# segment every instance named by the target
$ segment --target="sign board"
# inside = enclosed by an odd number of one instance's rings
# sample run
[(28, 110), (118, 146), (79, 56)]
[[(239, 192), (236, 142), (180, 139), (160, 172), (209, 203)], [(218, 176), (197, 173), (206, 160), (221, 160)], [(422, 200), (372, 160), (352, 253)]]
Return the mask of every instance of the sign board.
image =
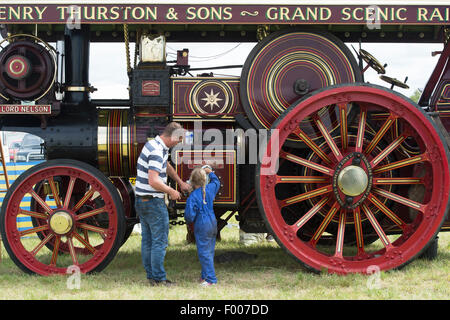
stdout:
[(68, 23), (75, 24), (119, 23), (136, 24), (165, 24), (169, 23), (188, 24), (215, 24), (219, 23), (244, 24), (288, 24), (297, 23), (320, 24), (365, 24), (369, 22), (385, 24), (408, 24), (421, 25), (426, 24), (440, 25), (450, 24), (450, 7), (446, 5), (434, 5), (430, 4), (420, 5), (342, 5), (323, 5), (319, 4), (297, 5), (262, 5), (220, 4), (216, 5), (200, 4), (196, 5), (186, 4), (130, 4), (126, 3), (118, 4), (80, 4), (72, 5), (64, 4), (61, 0), (61, 4), (0, 4), (0, 24), (64, 24)]
[(6, 105), (0, 105), (0, 114), (51, 114), (51, 105), (15, 105), (10, 104)]

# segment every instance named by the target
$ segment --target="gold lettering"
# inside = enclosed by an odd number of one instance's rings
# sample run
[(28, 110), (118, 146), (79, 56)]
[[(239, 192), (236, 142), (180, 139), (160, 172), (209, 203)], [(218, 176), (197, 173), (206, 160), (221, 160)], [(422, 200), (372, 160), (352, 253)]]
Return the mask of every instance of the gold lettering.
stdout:
[(350, 14), (351, 9), (347, 7), (348, 8), (343, 8), (341, 11), (341, 12), (343, 16), (340, 20), (347, 21), (351, 19), (351, 12)]
[(404, 12), (405, 14), (407, 13), (407, 9), (405, 8), (399, 8), (397, 11), (397, 19), (400, 20), (404, 21), (407, 20), (407, 16), (406, 15), (402, 17), (401, 14), (401, 12)]
[(418, 8), (418, 21), (428, 21), (427, 16), (428, 10), (425, 8)]
[[(270, 20), (277, 20), (278, 18), (277, 9), (276, 7), (273, 7), (269, 8), (266, 12), (266, 18)], [(276, 11), (273, 13), (271, 12)]]
[(81, 20), (81, 7), (77, 6), (71, 6), (67, 8), (70, 9), (69, 15), (68, 19), (72, 21), (77, 21)]
[(224, 11), (224, 14), (223, 19), (226, 20), (231, 20), (232, 18), (232, 8), (230, 7), (225, 7), (223, 13)]
[(131, 10), (131, 7), (125, 7), (124, 14), (124, 20), (128, 20), (128, 18), (129, 10)]
[(363, 8), (357, 8), (353, 10), (353, 18), (356, 20), (360, 21), (364, 20), (364, 19), (363, 15), (359, 17), (357, 16), (357, 12), (359, 11), (363, 12)]
[(375, 15), (375, 13), (376, 9), (373, 7), (368, 7), (367, 9), (366, 7), (365, 14), (365, 20), (368, 21), (372, 21)]
[[(9, 20), (10, 20), (17, 19), (15, 20), (20, 20), (21, 18), (20, 7), (14, 8), (15, 7), (10, 7), (9, 10), (9, 16), (8, 14)], [(14, 18), (13, 16), (14, 14)]]
[(318, 17), (318, 14), (317, 7), (313, 9), (309, 7), (308, 6), (306, 11), (307, 19), (307, 20), (311, 20), (312, 19), (316, 21), (317, 21)]
[(108, 20), (108, 18), (106, 14), (107, 12), (107, 8), (103, 6), (101, 6), (97, 8), (97, 19), (100, 20)]
[(443, 18), (439, 10), (439, 8), (435, 8), (433, 11), (433, 12), (428, 20), (433, 21), (436, 17), (438, 21), (443, 21)]
[(42, 9), (36, 6), (35, 9), (36, 12), (38, 16), (38, 20), (42, 20), (43, 16), (43, 13), (46, 11), (47, 7), (43, 7)]
[(56, 8), (58, 12), (59, 10), (60, 20), (66, 20), (65, 14), (68, 7), (69, 6), (57, 6)]
[(215, 8), (216, 7), (211, 7), (211, 20), (220, 20), (218, 21), (222, 20), (222, 9), (220, 6), (219, 9)]
[[(132, 15), (131, 13), (132, 18), (136, 20), (140, 20), (144, 18), (145, 14), (145, 11), (140, 7), (136, 7), (132, 9)], [(139, 11), (139, 15), (137, 15), (137, 11)]]
[(84, 15), (84, 19), (89, 20), (95, 20), (96, 18), (95, 7), (91, 6), (86, 6), (83, 11)]
[(186, 11), (187, 17), (185, 17), (189, 20), (193, 20), (197, 18), (196, 17), (195, 8), (193, 7), (188, 7)]
[(154, 8), (147, 7), (146, 10), (146, 19), (148, 20), (152, 19), (150, 20), (157, 20), (157, 7), (152, 7)]
[(295, 19), (301, 20), (305, 20), (305, 18), (302, 11), (300, 7), (297, 7), (292, 17), (292, 20), (297, 20)]
[(202, 20), (208, 19), (209, 17), (209, 12), (208, 8), (204, 7), (202, 7), (197, 10), (197, 18), (198, 18)]
[(110, 19), (112, 20), (116, 20), (119, 19), (120, 15), (118, 11), (121, 8), (117, 7), (111, 7), (111, 15)]
[[(377, 16), (378, 20), (388, 21), (389, 19), (389, 8), (385, 8), (384, 10), (378, 7), (376, 11), (377, 12)], [(373, 19), (373, 15), (372, 17), (371, 21)]]
[(32, 15), (33, 8), (31, 7), (23, 7), (23, 19), (26, 20), (34, 20), (33, 16)]
[(279, 19), (285, 21), (289, 21), (289, 15), (288, 17), (289, 9), (286, 7), (281, 7), (280, 10), (280, 15)]
[(320, 17), (321, 21), (325, 21), (330, 19), (332, 15), (331, 9), (330, 9), (326, 7), (321, 7), (320, 10)]
[(7, 16), (6, 18), (6, 7), (0, 7), (0, 20), (6, 20)]

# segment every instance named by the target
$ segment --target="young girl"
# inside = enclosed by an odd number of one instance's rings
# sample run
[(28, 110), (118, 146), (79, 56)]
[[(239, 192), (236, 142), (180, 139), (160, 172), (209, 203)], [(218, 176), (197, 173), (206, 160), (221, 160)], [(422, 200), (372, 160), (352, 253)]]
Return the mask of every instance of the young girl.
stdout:
[(204, 166), (201, 168), (196, 168), (192, 171), (189, 182), (194, 190), (190, 194), (186, 203), (185, 214), (185, 219), (188, 224), (194, 223), (194, 234), (196, 242), (198, 255), (201, 265), (201, 272), (202, 286), (209, 286), (217, 283), (214, 267), (214, 253), (217, 231), (217, 221), (213, 209), (213, 201), (220, 187), (220, 182), (210, 166)]

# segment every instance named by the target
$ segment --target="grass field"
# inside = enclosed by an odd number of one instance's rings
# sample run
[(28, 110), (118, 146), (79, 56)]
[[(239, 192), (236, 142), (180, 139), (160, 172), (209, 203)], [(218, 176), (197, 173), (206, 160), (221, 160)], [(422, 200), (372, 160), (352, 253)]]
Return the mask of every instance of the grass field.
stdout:
[(279, 300), (322, 299), (448, 299), (450, 291), (450, 233), (440, 233), (438, 258), (432, 261), (417, 260), (400, 270), (382, 273), (375, 276), (352, 275), (342, 276), (323, 274), (313, 274), (305, 270), (291, 257), (274, 242), (263, 242), (246, 247), (239, 244), (239, 233), (237, 227), (225, 228), (222, 232), (222, 241), (216, 245), (216, 255), (232, 251), (239, 251), (257, 255), (255, 259), (241, 260), (215, 264), (219, 283), (216, 287), (202, 288), (197, 281), (201, 272), (195, 245), (185, 243), (185, 226), (176, 226), (171, 228), (165, 266), (169, 278), (178, 284), (174, 287), (150, 287), (145, 278), (145, 273), (141, 263), (140, 246), (140, 234), (134, 233), (122, 247), (113, 261), (102, 273), (90, 275), (81, 275), (79, 289), (68, 289), (69, 276), (58, 276), (46, 277), (26, 275), (11, 261), (3, 247), (0, 268), (0, 299), (66, 300), (75, 299), (87, 300), (96, 299), (106, 300), (115, 299), (138, 299), (201, 300), (206, 299), (217, 300)]

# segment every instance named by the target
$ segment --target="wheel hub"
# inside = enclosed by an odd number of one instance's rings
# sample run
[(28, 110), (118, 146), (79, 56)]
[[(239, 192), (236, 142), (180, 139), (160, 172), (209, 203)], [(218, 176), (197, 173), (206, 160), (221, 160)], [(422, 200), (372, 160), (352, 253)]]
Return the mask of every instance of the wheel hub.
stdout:
[(337, 181), (339, 189), (346, 195), (354, 197), (363, 194), (367, 188), (368, 184), (368, 177), (365, 171), (361, 167), (353, 165), (349, 165), (351, 166), (346, 167), (339, 173)]
[(12, 79), (19, 80), (26, 78), (29, 75), (30, 71), (30, 64), (26, 58), (22, 56), (18, 55), (15, 55), (8, 59), (8, 60), (6, 64), (7, 65), (6, 70), (7, 73)]
[(58, 211), (51, 216), (49, 225), (50, 225), (51, 230), (55, 233), (61, 235), (67, 234), (72, 228), (73, 224), (73, 220), (70, 214), (64, 211)]
[(333, 179), (333, 190), (339, 204), (343, 207), (349, 209), (354, 209), (360, 205), (367, 197), (370, 192), (372, 184), (372, 170), (369, 162), (363, 154), (357, 152), (353, 152), (344, 157), (337, 166), (335, 172)]

